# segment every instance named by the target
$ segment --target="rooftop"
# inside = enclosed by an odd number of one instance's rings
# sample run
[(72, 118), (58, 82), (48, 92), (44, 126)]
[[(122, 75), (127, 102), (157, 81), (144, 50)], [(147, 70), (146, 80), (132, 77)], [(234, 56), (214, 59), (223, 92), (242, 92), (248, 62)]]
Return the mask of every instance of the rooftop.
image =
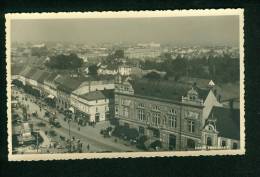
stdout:
[[(241, 139), (240, 138), (240, 110), (238, 109), (232, 109), (220, 107), (213, 107), (209, 116), (209, 120), (214, 119), (216, 119), (216, 127), (218, 132), (219, 130), (219, 136), (237, 140)], [(212, 115), (213, 113), (213, 117)]]
[(155, 81), (151, 81), (147, 79), (138, 79), (140, 80), (130, 81), (130, 82), (132, 85), (135, 94), (140, 95), (154, 97), (171, 100), (176, 101), (180, 101), (182, 97), (182, 96), (186, 96), (188, 90), (192, 88), (173, 81), (170, 82), (168, 81), (159, 80)]
[(58, 89), (65, 92), (69, 93), (78, 88), (82, 82), (86, 80), (85, 78), (75, 78), (68, 76), (62, 76), (58, 78), (55, 81), (56, 84), (58, 84)]
[(96, 91), (90, 92), (79, 96), (89, 101), (104, 99), (108, 99), (113, 97), (113, 90), (103, 90), (99, 91)]

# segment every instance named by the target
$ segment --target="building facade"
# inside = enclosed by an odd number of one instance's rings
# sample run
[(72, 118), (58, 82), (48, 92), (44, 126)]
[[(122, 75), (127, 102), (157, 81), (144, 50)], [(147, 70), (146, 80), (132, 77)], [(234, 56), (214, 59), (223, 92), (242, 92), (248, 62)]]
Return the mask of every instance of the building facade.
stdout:
[(133, 89), (131, 83), (127, 81), (122, 82), (117, 84), (115, 90), (115, 118), (118, 119), (120, 125), (126, 126), (130, 128), (136, 128), (140, 134), (147, 135), (149, 144), (155, 141), (159, 141), (162, 143), (163, 149), (180, 150), (187, 149), (194, 149), (197, 147), (201, 146), (201, 130), (203, 127), (202, 120), (203, 108), (204, 106), (202, 102), (198, 102), (197, 97), (193, 102), (189, 103), (183, 103), (182, 101), (178, 101), (163, 99), (135, 94)]

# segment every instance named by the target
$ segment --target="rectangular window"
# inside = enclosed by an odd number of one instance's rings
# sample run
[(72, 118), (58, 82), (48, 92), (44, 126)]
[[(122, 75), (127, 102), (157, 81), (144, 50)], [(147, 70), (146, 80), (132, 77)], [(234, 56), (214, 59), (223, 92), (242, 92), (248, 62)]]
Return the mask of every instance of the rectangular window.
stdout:
[(123, 116), (128, 117), (128, 112), (129, 114), (128, 107), (124, 107), (123, 110)]
[(161, 122), (160, 117), (160, 113), (154, 113), (153, 118), (153, 124), (155, 125), (159, 125)]
[(119, 110), (118, 106), (115, 106), (115, 115), (118, 115), (119, 114)]
[(138, 112), (138, 118), (140, 121), (144, 121), (144, 117), (145, 119), (144, 114), (144, 110), (143, 109), (139, 109)]
[(196, 132), (195, 131), (195, 122), (190, 120), (188, 122), (188, 131), (192, 133)]
[(177, 126), (177, 119), (175, 115), (169, 115), (169, 124), (170, 128), (176, 128)]

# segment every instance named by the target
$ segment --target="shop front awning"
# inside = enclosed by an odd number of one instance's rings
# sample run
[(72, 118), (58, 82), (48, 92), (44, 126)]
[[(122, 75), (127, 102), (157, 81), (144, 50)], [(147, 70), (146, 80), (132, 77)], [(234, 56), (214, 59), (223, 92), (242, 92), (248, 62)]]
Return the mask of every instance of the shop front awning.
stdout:
[(50, 95), (47, 96), (47, 98), (54, 99), (56, 97), (54, 96), (50, 94)]

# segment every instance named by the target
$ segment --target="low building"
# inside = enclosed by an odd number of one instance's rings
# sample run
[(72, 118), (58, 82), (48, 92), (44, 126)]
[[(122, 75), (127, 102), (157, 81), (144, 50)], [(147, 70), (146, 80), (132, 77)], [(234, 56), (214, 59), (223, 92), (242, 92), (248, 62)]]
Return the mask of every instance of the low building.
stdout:
[(75, 118), (85, 117), (84, 118), (86, 122), (97, 122), (101, 121), (108, 120), (113, 112), (113, 90), (100, 90), (96, 91), (92, 91), (82, 94), (72, 93), (71, 96), (71, 105), (74, 109), (75, 115), (79, 115), (81, 116)]
[(204, 147), (215, 149), (239, 149), (240, 147), (240, 113), (239, 109), (226, 108), (222, 107), (213, 107), (213, 108), (210, 113), (209, 117), (206, 121), (206, 123), (202, 131), (202, 142)]

